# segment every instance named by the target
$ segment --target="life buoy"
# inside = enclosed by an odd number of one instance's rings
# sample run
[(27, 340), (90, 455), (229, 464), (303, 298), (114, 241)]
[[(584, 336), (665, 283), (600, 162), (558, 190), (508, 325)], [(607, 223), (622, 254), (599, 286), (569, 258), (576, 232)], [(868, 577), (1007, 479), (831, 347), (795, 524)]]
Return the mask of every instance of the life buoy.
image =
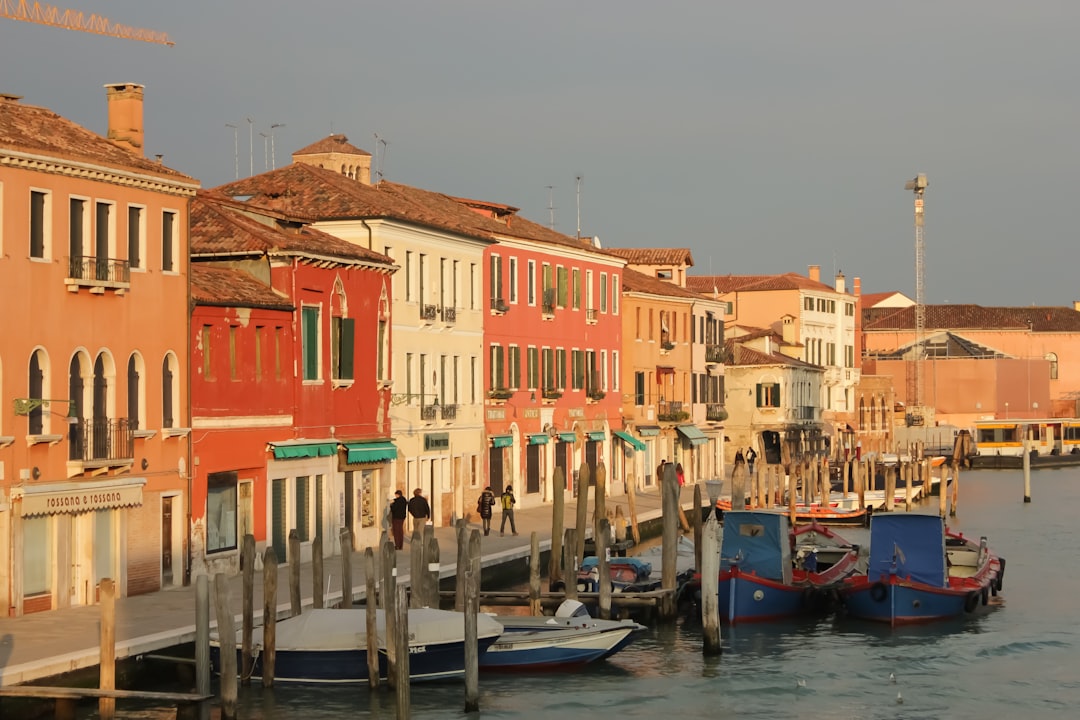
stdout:
[(882, 582), (877, 582), (870, 586), (869, 594), (872, 600), (876, 602), (882, 602), (888, 597), (888, 587)]
[(964, 604), (964, 610), (969, 613), (973, 612), (977, 607), (979, 603), (979, 599), (980, 595), (978, 591), (973, 591), (966, 596)]

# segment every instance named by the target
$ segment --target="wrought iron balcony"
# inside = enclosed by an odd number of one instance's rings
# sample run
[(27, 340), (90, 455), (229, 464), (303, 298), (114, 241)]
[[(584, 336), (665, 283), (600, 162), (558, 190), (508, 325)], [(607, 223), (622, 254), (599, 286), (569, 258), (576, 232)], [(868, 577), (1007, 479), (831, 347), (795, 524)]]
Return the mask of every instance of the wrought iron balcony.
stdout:
[(596, 387), (591, 389), (587, 389), (586, 394), (588, 399), (595, 401), (602, 400), (606, 395), (605, 391)]
[(93, 256), (72, 256), (69, 261), (69, 278), (87, 283), (99, 283), (110, 286), (126, 286), (130, 284), (130, 264), (126, 259), (100, 258)]
[(426, 321), (433, 321), (437, 318), (438, 312), (438, 306), (431, 304), (422, 305), (421, 314), (422, 319)]
[(719, 363), (724, 362), (723, 345), (707, 344), (705, 350), (705, 354), (706, 362), (715, 363)]
[(440, 406), (441, 414), (441, 419), (446, 420), (452, 420), (456, 419), (457, 412), (458, 408), (458, 404), (446, 404)]
[(691, 414), (683, 409), (683, 402), (679, 401), (659, 401), (657, 409), (657, 417), (659, 421), (674, 422), (688, 420)]
[(798, 406), (793, 409), (793, 412), (795, 419), (812, 421), (816, 419), (817, 409), (815, 406)]
[(661, 341), (661, 352), (669, 352), (675, 348), (675, 343), (670, 341)]
[(546, 388), (542, 390), (542, 398), (546, 400), (556, 400), (562, 397), (563, 393), (562, 389), (554, 388)]
[(503, 298), (492, 298), (490, 302), (491, 311), (501, 314), (505, 313), (510, 309)]
[(444, 323), (451, 324), (456, 323), (456, 308), (451, 306), (444, 306), (442, 309), (442, 318)]
[(438, 407), (434, 405), (422, 405), (420, 409), (420, 416), (422, 421), (435, 421)]
[(706, 421), (721, 422), (728, 418), (728, 413), (722, 403), (706, 403)]
[(514, 392), (513, 390), (503, 387), (497, 387), (488, 391), (488, 397), (497, 400), (506, 400), (512, 397)]
[(585, 310), (586, 314), (586, 322), (592, 324), (597, 323), (598, 319), (598, 310), (594, 308), (589, 308)]
[(69, 460), (81, 461), (89, 463), (97, 461), (131, 461), (134, 457), (134, 437), (131, 432), (134, 427), (134, 422), (125, 418), (119, 419), (97, 419), (91, 420), (79, 419), (69, 427)]

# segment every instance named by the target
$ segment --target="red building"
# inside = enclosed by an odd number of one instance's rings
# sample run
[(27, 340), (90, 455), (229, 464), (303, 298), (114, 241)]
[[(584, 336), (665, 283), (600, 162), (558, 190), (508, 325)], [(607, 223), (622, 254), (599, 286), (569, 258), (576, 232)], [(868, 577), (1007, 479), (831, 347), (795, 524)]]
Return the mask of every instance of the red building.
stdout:
[(318, 231), (284, 215), (206, 193), (193, 201), (191, 221), (193, 282), (192, 347), (193, 484), (192, 541), (194, 560), (216, 568), (235, 566), (242, 535), (252, 532), (260, 549), (271, 544), (284, 561), (290, 529), (298, 530), (303, 560), (310, 559), (311, 540), (321, 534), (326, 556), (335, 553), (339, 528), (350, 526), (359, 545), (377, 541), (382, 504), (381, 475), (396, 456), (387, 413), (390, 340), (390, 279), (395, 267), (388, 258)]

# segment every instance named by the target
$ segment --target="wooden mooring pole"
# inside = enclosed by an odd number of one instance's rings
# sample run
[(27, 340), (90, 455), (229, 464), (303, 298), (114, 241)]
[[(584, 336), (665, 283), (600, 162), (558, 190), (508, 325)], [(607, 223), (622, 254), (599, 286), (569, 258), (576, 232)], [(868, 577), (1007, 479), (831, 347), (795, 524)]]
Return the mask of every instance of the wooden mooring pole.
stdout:
[(541, 588), (540, 579), (540, 555), (539, 536), (537, 532), (532, 531), (530, 538), (529, 583), (530, 613), (535, 616), (543, 615), (540, 599)]
[(217, 621), (219, 644), (221, 711), (222, 720), (231, 720), (236, 717), (237, 686), (236, 638), (230, 600), (228, 579), (224, 573), (217, 573), (214, 578), (215, 613)]
[(409, 720), (411, 715), (410, 706), (410, 672), (408, 616), (409, 610), (409, 599), (403, 592), (398, 594), (395, 610), (395, 632), (391, 639), (388, 635), (387, 644), (394, 643), (396, 650), (395, 688), (396, 704), (396, 716), (398, 720)]
[(321, 533), (316, 535), (312, 542), (311, 550), (312, 556), (312, 579), (313, 599), (312, 606), (315, 610), (324, 608), (324, 565), (323, 558), (322, 537)]
[(396, 666), (397, 656), (395, 639), (395, 620), (398, 590), (397, 583), (396, 550), (394, 543), (389, 540), (383, 543), (381, 550), (380, 567), (382, 574), (382, 592), (380, 598), (380, 603), (384, 612), (386, 654), (387, 658), (387, 681), (392, 687), (396, 680)]
[(595, 543), (599, 574), (599, 618), (606, 620), (611, 619), (612, 585), (610, 573), (610, 523), (605, 516), (598, 521), (596, 530)]
[[(203, 697), (209, 697), (211, 693), (210, 644), (210, 622), (208, 577), (204, 574), (198, 574), (195, 579), (196, 595), (196, 609), (195, 672), (196, 692)], [(210, 712), (209, 701), (199, 702), (199, 716), (201, 720), (208, 720)]]
[(1023, 445), (1023, 472), (1024, 490), (1023, 503), (1031, 503), (1031, 467), (1030, 444), (1030, 439), (1025, 438)]
[(365, 578), (365, 609), (366, 631), (366, 650), (369, 681), (369, 688), (374, 689), (380, 685), (379, 664), (379, 655), (377, 631), (377, 593), (376, 589), (377, 577), (375, 555), (371, 546), (364, 549), (363, 560), (363, 567)]
[[(694, 568), (702, 568), (702, 535), (703, 529), (702, 496), (702, 490), (700, 484), (695, 484), (694, 489), (694, 510), (692, 516), (693, 535), (694, 541), (695, 563)], [(711, 517), (714, 513), (716, 508), (712, 508), (709, 513)]]
[[(115, 620), (115, 583), (110, 577), (101, 580), (99, 587), (101, 612), (100, 637), (99, 688), (103, 690), (115, 690), (115, 684), (116, 631)], [(115, 698), (101, 697), (99, 701), (99, 715), (102, 720), (112, 720), (115, 715)], [(235, 653), (233, 662), (235, 668)]]
[(557, 466), (553, 471), (552, 502), (552, 521), (551, 544), (548, 573), (549, 587), (563, 578), (561, 566), (563, 534), (565, 523), (565, 474), (562, 467)]
[(577, 532), (575, 554), (576, 559), (575, 568), (580, 566), (583, 559), (587, 535), (586, 528), (588, 514), (587, 510), (591, 472), (588, 464), (584, 462), (580, 464), (578, 482), (576, 488), (577, 501), (576, 514), (576, 528)]
[[(339, 537), (341, 552), (342, 586), (342, 596), (341, 607), (345, 609), (351, 608), (353, 604), (352, 577), (352, 561), (351, 557), (353, 548), (352, 532), (350, 528), (342, 528), (339, 533)], [(370, 602), (374, 602), (373, 596)]]
[(678, 482), (674, 464), (666, 464), (662, 481), (662, 577), (661, 586), (667, 593), (660, 604), (659, 617), (666, 620), (674, 619), (676, 612), (674, 599), (678, 537)]
[(479, 563), (481, 543), (479, 530), (473, 529), (468, 533), (467, 550), (468, 561), (465, 567), (465, 609), (464, 618), (465, 640), (465, 712), (470, 713), (479, 711), (479, 655), (477, 618), (479, 611), (480, 573), (471, 569)]
[(256, 548), (255, 539), (252, 534), (245, 534), (243, 539), (241, 552), (242, 574), (242, 612), (241, 667), (240, 680), (242, 685), (250, 685), (250, 677), (252, 673), (254, 661), (253, 641), (254, 623), (254, 587)]
[(563, 571), (565, 599), (577, 599), (577, 575), (578, 565), (576, 553), (577, 537), (578, 530), (574, 528), (569, 528), (564, 531), (563, 556)]
[(265, 688), (273, 687), (276, 662), (276, 638), (278, 561), (276, 553), (272, 546), (267, 546), (264, 552), (263, 567), (263, 648), (261, 653), (262, 685)]
[(719, 524), (713, 512), (705, 523), (702, 535), (701, 578), (701, 599), (703, 638), (703, 653), (707, 656), (721, 654), (721, 637), (718, 592), (718, 579), (720, 567)]
[(288, 555), (287, 560), (289, 567), (289, 582), (291, 617), (301, 615), (300, 568), (301, 553), (299, 535), (297, 529), (291, 529), (288, 536)]

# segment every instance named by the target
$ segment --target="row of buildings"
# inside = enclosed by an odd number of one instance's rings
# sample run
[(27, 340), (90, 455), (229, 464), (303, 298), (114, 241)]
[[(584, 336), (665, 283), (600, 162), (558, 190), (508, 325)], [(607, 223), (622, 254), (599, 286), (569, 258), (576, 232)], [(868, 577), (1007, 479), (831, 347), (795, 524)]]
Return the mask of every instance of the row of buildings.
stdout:
[(12, 615), (96, 602), (99, 580), (110, 576), (129, 595), (185, 583), (193, 573), (237, 569), (239, 541), (248, 533), (286, 559), (288, 533), (295, 528), (305, 562), (320, 534), (325, 554), (338, 553), (342, 528), (350, 529), (356, 548), (376, 543), (393, 489), (422, 489), (440, 526), (467, 515), (484, 486), (513, 486), (524, 508), (551, 501), (556, 468), (562, 468), (567, 491), (577, 491), (578, 467), (605, 468), (611, 494), (656, 485), (655, 466), (663, 459), (683, 464), (689, 482), (722, 474), (737, 450), (752, 446), (770, 463), (817, 452), (838, 455), (891, 438), (897, 404), (891, 376), (863, 374), (862, 290), (839, 273), (827, 285), (815, 265), (807, 274), (694, 276), (688, 249), (607, 249), (595, 238), (570, 237), (529, 221), (508, 205), (457, 197), (371, 178), (371, 155), (334, 134), (293, 153), (291, 165), (212, 189), (144, 155), (141, 85), (107, 85), (108, 129), (105, 137), (12, 95), (0, 95), (0, 295), (6, 310), (0, 351), (0, 600)]

